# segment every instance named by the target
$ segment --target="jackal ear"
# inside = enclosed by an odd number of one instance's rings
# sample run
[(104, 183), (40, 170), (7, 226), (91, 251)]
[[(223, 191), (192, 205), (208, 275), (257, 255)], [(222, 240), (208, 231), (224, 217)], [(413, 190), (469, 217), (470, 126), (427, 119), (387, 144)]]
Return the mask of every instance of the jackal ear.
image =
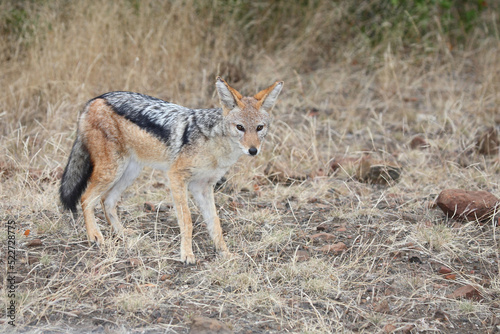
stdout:
[(220, 77), (217, 77), (216, 84), (217, 91), (218, 93), (223, 110), (223, 115), (225, 116), (233, 109), (238, 105), (241, 109), (243, 107), (242, 105), (241, 98), (243, 97), (238, 91), (227, 84), (227, 82)]
[(257, 108), (268, 112), (271, 111), (280, 93), (283, 86), (283, 81), (277, 81), (277, 82), (265, 89), (254, 95), (254, 98), (258, 100), (257, 104)]

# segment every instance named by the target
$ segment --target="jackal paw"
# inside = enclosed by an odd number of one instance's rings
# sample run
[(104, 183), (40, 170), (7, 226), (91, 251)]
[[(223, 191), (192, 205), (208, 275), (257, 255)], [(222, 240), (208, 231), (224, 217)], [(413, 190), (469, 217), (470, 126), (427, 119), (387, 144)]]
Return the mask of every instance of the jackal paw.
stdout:
[(196, 263), (196, 259), (193, 253), (189, 253), (185, 254), (181, 254), (181, 261), (188, 265), (192, 265)]
[(94, 243), (98, 245), (103, 245), (104, 243), (104, 238), (101, 232), (100, 231), (96, 229), (96, 230), (87, 231), (88, 235), (88, 240), (90, 244), (92, 244)]

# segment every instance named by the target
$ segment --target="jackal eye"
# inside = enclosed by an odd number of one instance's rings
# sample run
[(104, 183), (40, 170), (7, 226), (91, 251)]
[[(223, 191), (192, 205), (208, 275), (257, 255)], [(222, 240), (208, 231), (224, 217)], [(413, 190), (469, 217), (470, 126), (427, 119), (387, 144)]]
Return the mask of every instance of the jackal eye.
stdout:
[(256, 131), (260, 131), (263, 130), (264, 126), (262, 125), (258, 125), (256, 129)]
[(239, 125), (236, 125), (237, 130), (244, 132), (245, 130), (245, 129), (242, 125), (238, 124)]

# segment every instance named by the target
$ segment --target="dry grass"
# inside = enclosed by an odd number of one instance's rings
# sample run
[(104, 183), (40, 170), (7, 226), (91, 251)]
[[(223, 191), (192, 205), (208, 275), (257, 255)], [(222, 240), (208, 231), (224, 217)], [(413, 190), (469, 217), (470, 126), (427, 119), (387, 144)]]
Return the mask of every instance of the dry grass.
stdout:
[[(388, 43), (375, 51), (360, 37), (324, 49), (329, 31), (341, 35), (347, 5), (320, 1), (320, 10), (307, 12), (307, 20), (263, 32), (260, 40), (250, 44), (244, 35), (258, 28), (239, 25), (241, 16), (221, 22), (217, 13), (194, 2), (107, 2), (30, 2), (25, 8), (34, 21), (25, 21), (23, 36), (3, 42), (0, 66), (0, 153), (0, 240), (5, 244), (8, 218), (17, 222), (18, 259), (17, 322), (18, 330), (60, 333), (99, 330), (114, 332), (187, 332), (192, 315), (200, 314), (221, 319), (237, 333), (278, 332), (383, 332), (388, 324), (406, 332), (493, 332), (499, 328), (500, 265), (499, 230), (492, 222), (456, 224), (428, 205), (443, 188), (485, 189), (499, 195), (499, 156), (482, 156), (473, 150), (475, 138), (486, 126), (499, 125), (500, 56), (498, 39), (477, 34), (477, 41), (451, 51), (445, 38), (438, 33), (431, 46), (406, 49)], [(216, 197), (226, 239), (236, 258), (225, 260), (217, 257), (196, 209), (194, 247), (199, 263), (189, 268), (177, 262), (179, 245), (178, 230), (173, 212), (144, 212), (144, 201), (170, 203), (164, 174), (147, 169), (122, 198), (119, 213), (126, 226), (141, 232), (121, 242), (113, 239), (108, 225), (101, 222), (108, 243), (100, 249), (88, 248), (81, 215), (75, 220), (60, 208), (57, 195), (58, 174), (65, 164), (75, 135), (77, 113), (88, 99), (111, 89), (139, 91), (191, 107), (216, 106), (213, 83), (216, 74), (227, 75), (237, 88), (249, 94), (281, 78), (286, 86), (274, 112), (273, 128), (263, 154), (254, 159), (244, 158), (226, 176), (228, 180)], [(333, 157), (360, 156), (367, 152), (380, 160), (395, 160), (404, 168), (400, 182), (387, 187), (356, 182), (350, 169), (329, 173)], [(310, 237), (322, 229), (347, 245), (346, 252), (325, 254), (320, 249), (326, 242), (313, 242)], [(478, 288), (484, 298), (479, 301), (447, 298), (457, 287), (470, 284)], [(408, 143), (416, 134), (425, 138), (431, 146), (425, 150), (411, 150)], [(455, 280), (446, 279), (437, 272), (442, 264), (453, 270)], [(27, 241), (40, 237), (43, 246), (27, 247)], [(4, 310), (9, 300), (2, 289), (0, 304)], [(284, 173), (282, 179), (269, 177), (270, 170)], [(310, 258), (304, 261), (296, 254), (306, 250)], [(11, 330), (2, 314), (2, 331)], [(320, 111), (316, 117), (307, 114), (313, 107)], [(303, 35), (292, 29), (300, 22)], [(8, 2), (0, 5), (0, 11), (10, 9)], [(278, 42), (281, 33), (291, 39)]]

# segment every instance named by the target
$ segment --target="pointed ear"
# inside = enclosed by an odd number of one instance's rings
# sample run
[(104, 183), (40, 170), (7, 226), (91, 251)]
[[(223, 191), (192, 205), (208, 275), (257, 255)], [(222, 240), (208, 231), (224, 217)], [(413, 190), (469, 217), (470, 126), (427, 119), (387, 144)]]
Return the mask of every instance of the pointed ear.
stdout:
[(265, 89), (256, 94), (254, 98), (258, 100), (257, 107), (258, 109), (262, 109), (268, 112), (271, 111), (280, 93), (283, 86), (283, 81), (278, 81), (266, 89)]
[(227, 84), (227, 82), (220, 77), (217, 77), (216, 82), (216, 86), (219, 97), (223, 110), (223, 115), (226, 116), (237, 104), (240, 108), (244, 107), (241, 101), (242, 96), (239, 92)]

